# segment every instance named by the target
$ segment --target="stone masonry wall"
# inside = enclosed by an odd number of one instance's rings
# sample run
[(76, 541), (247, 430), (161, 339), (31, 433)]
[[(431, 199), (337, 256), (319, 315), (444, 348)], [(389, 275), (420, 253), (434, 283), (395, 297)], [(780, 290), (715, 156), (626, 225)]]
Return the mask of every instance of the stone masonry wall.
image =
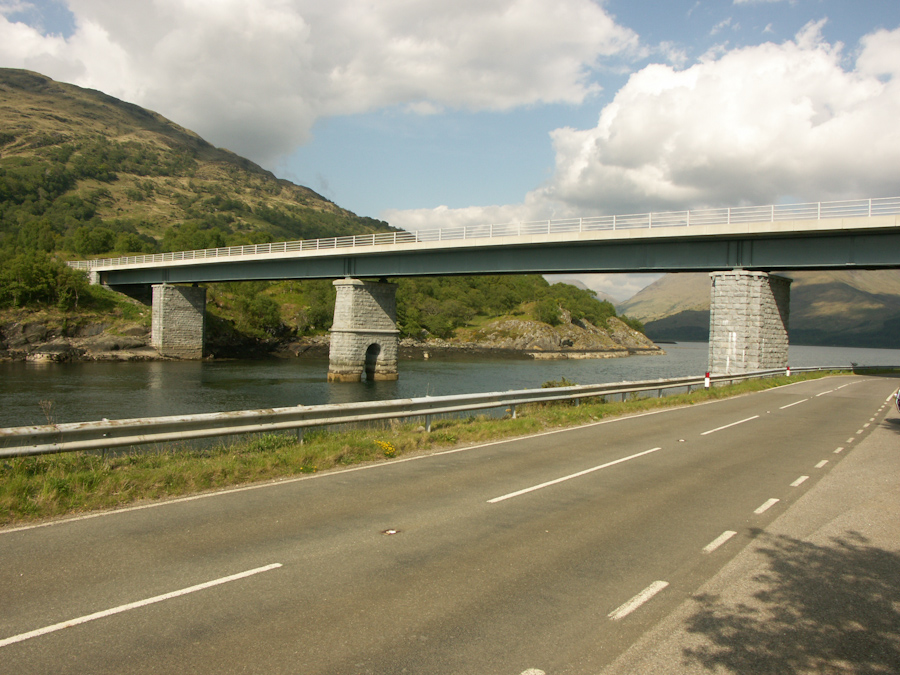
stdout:
[(765, 273), (736, 270), (711, 273), (711, 295), (709, 369), (712, 374), (730, 374), (765, 369), (785, 367), (788, 363), (788, 338), (790, 279)]
[(378, 353), (373, 370), (366, 375), (375, 380), (397, 380), (397, 357), (399, 342), (399, 332), (396, 327), (396, 284), (368, 282), (348, 278), (334, 281), (337, 293), (330, 343), (328, 381), (359, 381), (366, 368), (366, 353), (372, 345), (377, 345)]
[(205, 333), (205, 317), (206, 289), (201, 287), (178, 286), (164, 284), (152, 286), (152, 297), (151, 344), (162, 356), (185, 359), (202, 359)]

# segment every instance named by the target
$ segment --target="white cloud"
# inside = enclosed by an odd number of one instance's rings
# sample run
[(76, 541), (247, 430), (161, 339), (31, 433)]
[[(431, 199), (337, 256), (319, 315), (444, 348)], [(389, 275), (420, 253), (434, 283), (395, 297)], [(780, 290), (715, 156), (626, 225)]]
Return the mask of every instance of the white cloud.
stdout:
[(130, 3), (118, 0), (67, 0), (77, 22), (74, 34), (64, 40), (0, 16), (0, 65), (35, 69), (52, 77), (101, 90), (155, 110), (203, 134), (208, 140), (264, 162), (287, 154), (307, 139), (313, 123), (322, 117), (363, 112), (399, 104), (414, 113), (429, 113), (445, 108), (500, 110), (542, 102), (580, 103), (597, 90), (590, 74), (605, 58), (637, 49), (637, 35), (615, 23), (600, 5), (590, 0), (459, 0), (455, 2), (400, 0), (163, 0)]
[(551, 135), (556, 154), (555, 174), (547, 184), (529, 193), (523, 204), (474, 209), (385, 213), (392, 224), (404, 227), (446, 221), (476, 223), (504, 219), (536, 220), (551, 217), (655, 211), (712, 205), (767, 204), (790, 198), (811, 201), (897, 194), (900, 175), (900, 29), (869, 34), (862, 41), (853, 66), (847, 69), (842, 44), (830, 45), (821, 38), (821, 23), (812, 23), (792, 40), (779, 45), (770, 43), (707, 55), (690, 68), (679, 70), (667, 65), (653, 64), (634, 74), (601, 112), (596, 127), (588, 129), (558, 128)]

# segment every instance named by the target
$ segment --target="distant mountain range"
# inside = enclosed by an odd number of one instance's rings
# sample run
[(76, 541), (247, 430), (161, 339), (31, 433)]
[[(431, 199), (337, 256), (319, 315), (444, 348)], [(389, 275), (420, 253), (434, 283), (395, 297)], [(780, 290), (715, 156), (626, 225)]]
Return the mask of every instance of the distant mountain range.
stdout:
[[(900, 270), (877, 271), (790, 272), (783, 275), (793, 279), (791, 291), (790, 339), (793, 344), (900, 348)], [(648, 336), (656, 340), (701, 341), (708, 339), (710, 298), (709, 274), (680, 273), (666, 275), (618, 306), (620, 311), (643, 322)]]

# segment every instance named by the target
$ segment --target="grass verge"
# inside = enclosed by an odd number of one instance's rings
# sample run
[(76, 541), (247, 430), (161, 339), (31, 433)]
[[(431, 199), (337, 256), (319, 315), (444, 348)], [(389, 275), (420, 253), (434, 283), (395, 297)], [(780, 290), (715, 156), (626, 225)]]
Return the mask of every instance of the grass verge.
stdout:
[(602, 398), (584, 399), (579, 406), (572, 403), (536, 404), (519, 407), (516, 418), (501, 419), (478, 415), (433, 421), (431, 433), (426, 433), (418, 422), (391, 420), (375, 426), (344, 431), (306, 430), (302, 445), (294, 434), (267, 434), (197, 449), (169, 446), (117, 455), (85, 452), (8, 459), (0, 462), (0, 527), (95, 510), (115, 508), (146, 500), (157, 500), (251, 483), (295, 476), (365, 462), (383, 460), (399, 456), (526, 435), (546, 430), (576, 426), (599, 420), (661, 408), (688, 405), (763, 390), (802, 380), (817, 379), (830, 373), (812, 373), (745, 382), (659, 398), (636, 398), (624, 401), (606, 402)]

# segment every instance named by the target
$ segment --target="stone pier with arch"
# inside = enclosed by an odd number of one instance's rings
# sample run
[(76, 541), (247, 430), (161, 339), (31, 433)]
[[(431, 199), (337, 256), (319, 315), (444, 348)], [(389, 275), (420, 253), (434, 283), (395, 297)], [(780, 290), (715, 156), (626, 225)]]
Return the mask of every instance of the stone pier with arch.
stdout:
[(385, 282), (373, 282), (350, 278), (333, 281), (336, 291), (336, 298), (329, 353), (329, 368), (327, 378), (329, 382), (360, 382), (365, 374), (366, 380), (381, 381), (398, 379), (397, 361), (399, 342), (399, 331), (396, 326), (396, 285)]

